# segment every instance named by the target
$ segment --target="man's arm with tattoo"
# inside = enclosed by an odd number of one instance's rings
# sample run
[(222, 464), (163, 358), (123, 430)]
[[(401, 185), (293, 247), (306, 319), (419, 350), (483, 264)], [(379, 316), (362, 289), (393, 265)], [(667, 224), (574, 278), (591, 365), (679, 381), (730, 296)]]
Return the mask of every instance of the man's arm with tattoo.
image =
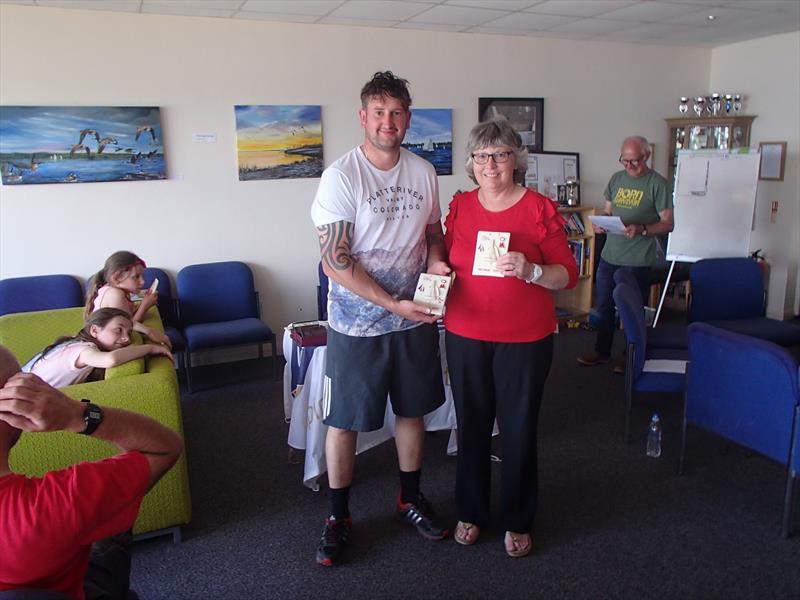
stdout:
[(407, 319), (434, 323), (437, 317), (429, 315), (427, 307), (413, 303), (411, 300), (398, 300), (389, 294), (369, 276), (352, 256), (351, 248), (354, 224), (346, 221), (341, 221), (317, 227), (323, 271), (331, 279), (367, 300)]

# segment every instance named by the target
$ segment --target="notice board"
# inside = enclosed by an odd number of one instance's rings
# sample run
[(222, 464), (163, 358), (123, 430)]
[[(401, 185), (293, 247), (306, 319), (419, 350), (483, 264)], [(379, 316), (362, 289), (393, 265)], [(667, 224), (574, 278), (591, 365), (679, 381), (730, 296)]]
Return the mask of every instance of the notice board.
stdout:
[(694, 262), (706, 258), (743, 257), (748, 255), (757, 188), (760, 154), (744, 149), (732, 152), (715, 150), (707, 151), (679, 150), (674, 193), (674, 231), (669, 234), (666, 256), (668, 261)]

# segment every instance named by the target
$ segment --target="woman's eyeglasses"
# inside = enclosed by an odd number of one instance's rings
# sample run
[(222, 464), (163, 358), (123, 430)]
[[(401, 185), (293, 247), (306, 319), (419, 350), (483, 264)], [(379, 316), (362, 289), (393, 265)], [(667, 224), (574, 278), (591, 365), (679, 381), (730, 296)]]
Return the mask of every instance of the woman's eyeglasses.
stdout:
[(509, 151), (499, 151), (501, 152), (489, 153), (484, 153), (480, 152), (471, 154), (473, 161), (477, 164), (482, 165), (487, 164), (490, 158), (494, 160), (495, 163), (503, 163), (507, 162), (513, 153)]
[(637, 167), (646, 160), (644, 155), (643, 155), (636, 159), (623, 159), (621, 155), (618, 160), (623, 166), (628, 167), (628, 166)]

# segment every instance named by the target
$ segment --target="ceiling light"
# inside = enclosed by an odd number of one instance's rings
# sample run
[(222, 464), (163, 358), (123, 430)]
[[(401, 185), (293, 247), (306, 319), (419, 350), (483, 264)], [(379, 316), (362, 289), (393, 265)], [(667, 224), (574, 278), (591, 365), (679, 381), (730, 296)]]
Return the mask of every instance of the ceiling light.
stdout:
[(716, 19), (716, 16), (712, 14), (713, 15), (708, 15), (707, 19), (710, 21), (712, 21)]

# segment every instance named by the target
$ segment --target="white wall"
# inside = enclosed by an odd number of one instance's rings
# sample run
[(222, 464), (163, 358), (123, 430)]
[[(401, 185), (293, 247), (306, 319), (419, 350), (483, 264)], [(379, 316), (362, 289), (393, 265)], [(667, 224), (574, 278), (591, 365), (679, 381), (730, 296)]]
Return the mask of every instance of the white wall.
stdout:
[[(770, 283), (768, 293), (768, 315), (777, 318), (789, 317), (800, 312), (800, 283), (798, 275), (800, 256), (800, 91), (800, 31), (714, 48), (711, 59), (710, 90), (742, 91), (746, 96), (744, 113), (757, 116), (753, 123), (751, 135), (751, 146), (756, 147), (762, 141), (787, 141), (787, 152), (784, 181), (759, 181), (754, 230), (751, 236), (751, 250), (763, 249), (771, 266)], [(771, 203), (777, 200), (779, 207), (775, 222), (771, 221)]]
[[(0, 105), (156, 105), (161, 107), (169, 181), (3, 187), (0, 191), (0, 277), (64, 272), (84, 276), (97, 270), (111, 251), (124, 248), (138, 252), (148, 263), (175, 272), (189, 263), (241, 259), (254, 268), (267, 322), (275, 329), (292, 320), (316, 317), (315, 291), (318, 244), (308, 213), (318, 183), (316, 179), (239, 182), (236, 170), (234, 104), (322, 104), (326, 165), (362, 140), (357, 118), (360, 86), (377, 70), (389, 69), (410, 80), (416, 107), (453, 107), (454, 175), (440, 178), (443, 208), (455, 190), (471, 186), (462, 169), (464, 139), (477, 118), (477, 99), (481, 96), (545, 97), (544, 149), (581, 152), (582, 199), (597, 206), (610, 173), (617, 169), (619, 143), (628, 134), (641, 134), (656, 142), (656, 167), (665, 171), (667, 131), (663, 118), (675, 116), (679, 95), (708, 90), (710, 50), (467, 34), (292, 24), (70, 10), (0, 5)], [(191, 143), (192, 132), (215, 132), (217, 144)], [(740, 80), (729, 86), (750, 93)]]

